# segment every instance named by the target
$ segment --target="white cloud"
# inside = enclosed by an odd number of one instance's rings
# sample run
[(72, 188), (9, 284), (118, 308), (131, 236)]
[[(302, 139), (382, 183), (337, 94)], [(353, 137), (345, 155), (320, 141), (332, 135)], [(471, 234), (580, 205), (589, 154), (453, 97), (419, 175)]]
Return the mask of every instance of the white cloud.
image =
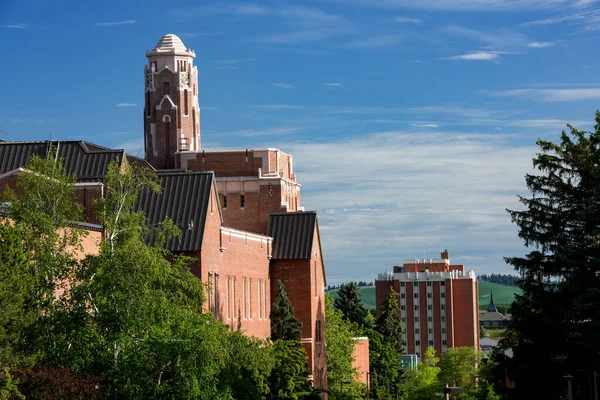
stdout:
[(325, 82), (324, 85), (330, 87), (342, 88), (344, 87), (341, 83), (337, 82)]
[(286, 110), (301, 109), (305, 107), (297, 105), (279, 104), (258, 104), (251, 106), (254, 108), (272, 110)]
[(311, 30), (303, 30), (287, 32), (276, 32), (258, 36), (253, 40), (260, 42), (278, 44), (294, 44), (318, 41), (347, 32), (346, 30), (330, 29), (313, 29)]
[(130, 103), (122, 102), (124, 103), (120, 103), (115, 106), (118, 107), (134, 107), (138, 105), (134, 103)]
[(527, 89), (520, 89), (504, 90), (489, 92), (493, 95), (503, 97), (516, 97), (542, 101), (551, 102), (567, 102), (600, 99), (600, 88), (580, 88), (558, 89), (535, 89), (529, 88)]
[(527, 45), (528, 47), (537, 48), (543, 48), (552, 46), (555, 44), (552, 42), (532, 42)]
[(217, 60), (213, 61), (214, 64), (223, 65), (237, 65), (255, 61), (257, 60), (253, 58), (245, 58), (243, 59), (237, 59)]
[(26, 29), (30, 27), (30, 25), (28, 24), (21, 23), (19, 24), (8, 24), (0, 25), (4, 28), (13, 29)]
[(484, 31), (467, 28), (455, 25), (451, 25), (440, 28), (443, 33), (458, 37), (465, 38), (472, 41), (484, 43), (493, 48), (517, 47), (525, 45), (527, 42), (526, 36), (519, 32), (505, 29), (492, 31)]
[(411, 125), (414, 127), (432, 128), (438, 128), (439, 126), (438, 124), (430, 123), (415, 123)]
[(201, 107), (201, 111), (203, 110), (207, 110), (209, 111), (214, 110), (218, 110), (218, 108), (217, 107), (207, 106), (205, 107)]
[(418, 1), (410, 0), (335, 0), (340, 1), (372, 7), (389, 8), (421, 9), (439, 11), (469, 11), (486, 12), (501, 11), (524, 10), (539, 10), (555, 8), (559, 6), (568, 4), (570, 0), (474, 0), (422, 0)]
[(487, 52), (479, 51), (476, 52), (459, 55), (448, 57), (444, 57), (440, 59), (455, 60), (459, 60), (480, 61), (485, 61), (496, 60), (500, 57), (498, 52)]
[(264, 136), (276, 136), (285, 135), (300, 131), (304, 129), (299, 127), (272, 127), (274, 128), (256, 129), (248, 129), (240, 130), (229, 132), (220, 132), (219, 135), (234, 136), (243, 136), (247, 137)]
[(397, 44), (404, 40), (404, 37), (399, 35), (383, 35), (385, 36), (380, 36), (364, 39), (355, 40), (348, 43), (345, 47), (352, 48), (380, 48), (392, 46)]
[(125, 153), (131, 154), (135, 156), (144, 157), (144, 150), (143, 139), (138, 139), (125, 142), (123, 142), (115, 147), (119, 149), (123, 149), (127, 152)]
[(395, 20), (396, 22), (401, 23), (410, 23), (419, 24), (423, 22), (421, 19), (404, 17), (396, 17)]
[(223, 70), (236, 69), (236, 67), (231, 65), (219, 65), (215, 67), (216, 69)]
[[(501, 257), (523, 253), (523, 248), (505, 208), (520, 208), (516, 195), (525, 193), (524, 174), (531, 170), (531, 160), (536, 150), (533, 143), (523, 146), (512, 143), (510, 134), (469, 134), (458, 131), (433, 132), (419, 130), (393, 131), (346, 137), (337, 141), (318, 143), (291, 143), (280, 147), (295, 157), (295, 171), (302, 186), (302, 205), (308, 210), (318, 210), (325, 264), (329, 281), (374, 278), (378, 272), (383, 272), (385, 263), (390, 266), (412, 256), (422, 256), (425, 248), (429, 257), (439, 257), (435, 254), (440, 248), (447, 247), (452, 257), (485, 256), (488, 260), (466, 263), (469, 269), (497, 268), (507, 270)], [(370, 268), (365, 270), (365, 261)]]
[(115, 26), (128, 25), (137, 23), (137, 21), (135, 20), (127, 20), (123, 21), (109, 22), (104, 22), (96, 23), (96, 26), (100, 26), (105, 27)]
[(289, 89), (296, 88), (296, 86), (292, 84), (286, 83), (273, 83), (272, 86), (283, 89)]

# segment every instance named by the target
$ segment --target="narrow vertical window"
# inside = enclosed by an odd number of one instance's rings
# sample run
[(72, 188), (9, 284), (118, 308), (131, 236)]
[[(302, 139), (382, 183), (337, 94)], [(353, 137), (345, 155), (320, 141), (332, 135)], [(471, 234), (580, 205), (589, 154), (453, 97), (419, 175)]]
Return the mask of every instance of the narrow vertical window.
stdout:
[(321, 320), (316, 320), (315, 329), (315, 333), (316, 343), (321, 343), (322, 341), (321, 322)]
[(230, 297), (230, 278), (228, 275), (226, 278), (226, 307), (227, 311), (226, 316), (228, 320), (230, 317), (230, 302), (231, 304)]
[(262, 295), (261, 297), (262, 291), (262, 283), (260, 279), (258, 281), (258, 304), (259, 308), (258, 317), (260, 319), (262, 319), (262, 302), (261, 304)]
[(251, 319), (252, 319), (252, 280), (253, 279), (249, 278), (248, 287), (248, 318)]
[(240, 207), (243, 208), (244, 208), (245, 204), (245, 197), (242, 193), (240, 196)]
[(188, 95), (188, 91), (186, 88), (184, 91), (184, 103), (185, 115), (189, 115), (189, 106)]
[(223, 208), (227, 208), (227, 196), (225, 195), (223, 195)]
[(235, 304), (236, 298), (235, 287), (236, 277), (232, 277), (232, 318), (234, 321), (236, 317), (235, 312), (236, 314), (236, 302)]
[(317, 263), (315, 259), (314, 263), (313, 272), (314, 281), (314, 285), (315, 297), (319, 296), (318, 295), (317, 284)]
[(170, 86), (169, 82), (163, 82), (163, 93), (164, 95), (168, 95), (169, 94)]
[(245, 305), (246, 293), (246, 279), (244, 276), (242, 279), (242, 300), (244, 304), (243, 303), (242, 312), (242, 316), (245, 320), (246, 316), (246, 309)]

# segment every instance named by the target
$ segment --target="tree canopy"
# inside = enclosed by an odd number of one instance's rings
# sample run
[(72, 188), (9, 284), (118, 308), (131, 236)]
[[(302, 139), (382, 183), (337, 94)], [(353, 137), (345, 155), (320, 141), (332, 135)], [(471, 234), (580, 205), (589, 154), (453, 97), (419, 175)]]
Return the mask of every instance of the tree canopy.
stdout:
[(295, 316), (293, 307), (289, 299), (283, 283), (279, 279), (277, 282), (277, 293), (276, 298), (272, 306), (270, 314), (271, 324), (271, 338), (273, 341), (280, 340), (300, 340), (302, 335), (300, 329), (302, 327), (302, 323)]
[(335, 300), (335, 307), (343, 313), (345, 319), (358, 326), (364, 326), (366, 323), (368, 312), (361, 298), (358, 286), (353, 282), (342, 284), (338, 290), (338, 296)]

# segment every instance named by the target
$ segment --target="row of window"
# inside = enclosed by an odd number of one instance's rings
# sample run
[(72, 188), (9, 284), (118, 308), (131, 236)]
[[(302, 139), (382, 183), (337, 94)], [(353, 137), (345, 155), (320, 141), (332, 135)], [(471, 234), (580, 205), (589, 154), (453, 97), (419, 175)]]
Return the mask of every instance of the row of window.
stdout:
[[(419, 316), (415, 316), (414, 319), (415, 322), (419, 322), (420, 321), (420, 317)], [(428, 322), (433, 322), (433, 318), (432, 316), (428, 316), (427, 318)], [(441, 316), (441, 322), (445, 322), (445, 316)], [(402, 317), (402, 322), (406, 322), (406, 318), (404, 317)]]
[[(415, 328), (415, 334), (420, 334), (420, 330), (419, 328)], [(428, 331), (429, 334), (433, 334), (433, 328), (429, 328)], [(446, 333), (446, 328), (442, 328), (442, 333)]]
[[(428, 343), (429, 346), (433, 346), (434, 345), (434, 341), (433, 340), (429, 340)], [(416, 340), (415, 342), (415, 346), (420, 346), (420, 340)], [(447, 345), (447, 340), (442, 340), (442, 345), (445, 346)], [(417, 357), (420, 357), (420, 353), (416, 352)]]
[[(240, 208), (244, 208), (245, 206), (245, 195), (241, 194), (240, 195)], [(222, 206), (223, 208), (227, 208), (228, 204), (227, 197), (226, 195), (223, 195), (223, 199)]]
[[(441, 298), (445, 298), (446, 293), (444, 292), (443, 292), (439, 294)], [(419, 293), (417, 292), (418, 293), (414, 293), (413, 296), (416, 299), (420, 298), (419, 297)], [(427, 298), (431, 299), (433, 296), (433, 294), (431, 293), (427, 293)], [(401, 293), (401, 299), (405, 299), (406, 298), (405, 293)]]
[[(414, 309), (415, 311), (419, 311), (420, 308), (419, 305), (414, 305)], [(428, 310), (433, 310), (433, 306), (430, 304), (426, 306)], [(401, 305), (401, 309), (402, 311), (406, 311), (406, 307), (405, 305)], [(445, 310), (445, 305), (443, 304), (440, 305), (441, 310)]]
[[(413, 287), (417, 287), (419, 286), (419, 282), (413, 282)], [(432, 282), (431, 281), (427, 281), (427, 286), (430, 287), (432, 286)], [(400, 282), (400, 286), (403, 287), (405, 287), (406, 282)], [(440, 286), (445, 286), (445, 281), (440, 281)]]

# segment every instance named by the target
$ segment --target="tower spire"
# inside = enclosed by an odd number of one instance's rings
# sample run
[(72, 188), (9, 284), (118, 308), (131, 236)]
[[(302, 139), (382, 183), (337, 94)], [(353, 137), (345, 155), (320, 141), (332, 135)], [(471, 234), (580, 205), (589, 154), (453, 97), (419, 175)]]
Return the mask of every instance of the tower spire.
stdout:
[(487, 309), (488, 312), (497, 312), (497, 309), (494, 302), (493, 295), (493, 291), (491, 291), (490, 294), (490, 302)]

